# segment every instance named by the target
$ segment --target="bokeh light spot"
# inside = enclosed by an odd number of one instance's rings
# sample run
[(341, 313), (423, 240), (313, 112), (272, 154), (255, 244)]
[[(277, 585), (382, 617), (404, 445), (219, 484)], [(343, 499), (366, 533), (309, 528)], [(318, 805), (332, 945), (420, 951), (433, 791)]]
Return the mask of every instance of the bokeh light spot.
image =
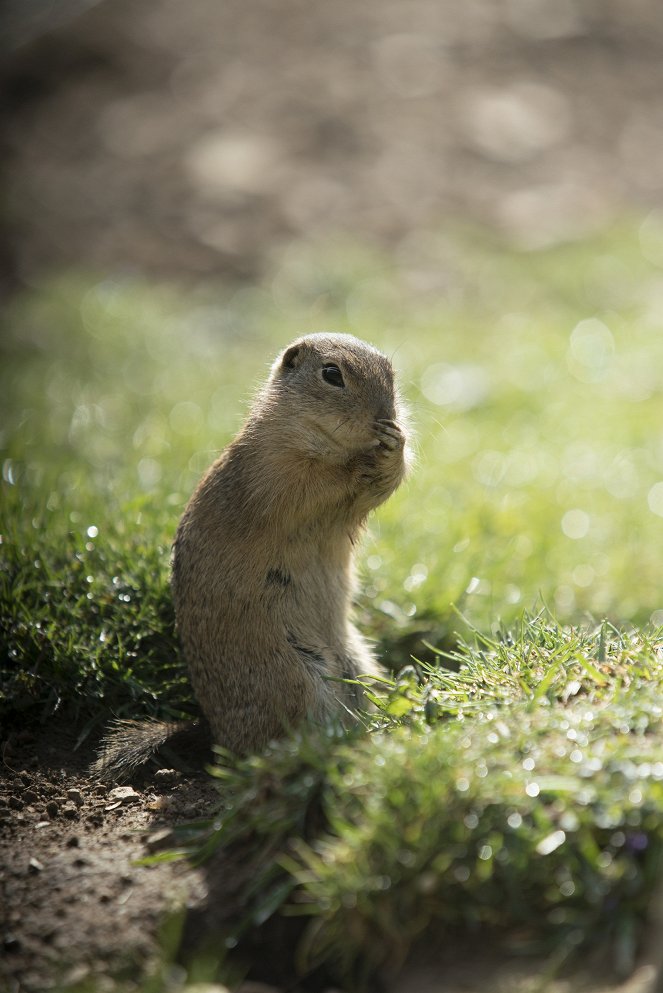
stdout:
[(576, 378), (585, 383), (597, 383), (605, 377), (613, 361), (615, 346), (613, 336), (609, 328), (601, 321), (596, 318), (590, 318), (579, 322), (571, 333), (569, 350), (567, 358), (569, 369)]
[(566, 512), (562, 517), (561, 526), (563, 533), (568, 537), (574, 540), (578, 540), (587, 536), (590, 526), (590, 518), (588, 514), (581, 509), (575, 508)]
[(650, 510), (657, 515), (663, 517), (663, 481), (659, 481), (653, 485), (649, 491), (647, 499)]
[(425, 397), (436, 405), (462, 410), (468, 410), (481, 404), (487, 396), (488, 388), (486, 375), (480, 367), (467, 364), (455, 366), (444, 364), (433, 364), (426, 369), (421, 378), (421, 389)]

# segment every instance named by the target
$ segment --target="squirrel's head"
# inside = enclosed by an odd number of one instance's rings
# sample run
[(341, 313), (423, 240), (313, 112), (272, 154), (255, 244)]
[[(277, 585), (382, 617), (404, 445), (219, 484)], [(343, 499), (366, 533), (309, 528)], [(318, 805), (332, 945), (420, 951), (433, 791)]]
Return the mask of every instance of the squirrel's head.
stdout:
[(349, 334), (331, 333), (316, 333), (296, 339), (275, 360), (264, 394), (274, 416), (287, 416), (302, 447), (316, 454), (342, 457), (371, 443), (374, 437), (372, 426), (377, 419), (402, 420), (403, 411), (395, 385), (393, 368), (389, 359), (375, 348)]

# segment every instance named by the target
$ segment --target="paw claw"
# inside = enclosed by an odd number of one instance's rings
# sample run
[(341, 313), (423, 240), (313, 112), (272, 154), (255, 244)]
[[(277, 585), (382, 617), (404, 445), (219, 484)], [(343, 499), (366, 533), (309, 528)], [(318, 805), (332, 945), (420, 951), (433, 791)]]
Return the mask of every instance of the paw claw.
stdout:
[(374, 425), (379, 445), (383, 448), (391, 452), (403, 448), (405, 442), (405, 438), (401, 429), (397, 423), (391, 420), (385, 419), (378, 419)]

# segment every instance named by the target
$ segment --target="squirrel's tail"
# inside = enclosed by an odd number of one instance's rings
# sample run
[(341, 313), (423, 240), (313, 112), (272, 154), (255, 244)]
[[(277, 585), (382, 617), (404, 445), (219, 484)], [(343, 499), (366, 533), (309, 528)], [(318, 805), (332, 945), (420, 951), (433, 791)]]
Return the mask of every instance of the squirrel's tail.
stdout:
[(191, 770), (176, 752), (181, 748), (201, 752), (203, 748), (209, 752), (211, 740), (207, 725), (199, 720), (168, 722), (151, 719), (136, 720), (128, 719), (117, 719), (109, 726), (102, 740), (97, 758), (92, 767), (92, 774), (100, 778), (118, 780), (127, 779), (160, 751), (167, 751), (170, 764), (186, 772)]

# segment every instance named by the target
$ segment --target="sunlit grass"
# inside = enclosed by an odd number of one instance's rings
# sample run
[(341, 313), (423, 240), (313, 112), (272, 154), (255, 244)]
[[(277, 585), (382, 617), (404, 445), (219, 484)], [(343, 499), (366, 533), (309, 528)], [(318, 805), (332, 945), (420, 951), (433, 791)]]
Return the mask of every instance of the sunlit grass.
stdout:
[[(590, 615), (640, 623), (663, 621), (660, 557), (663, 515), (663, 272), (644, 255), (638, 229), (627, 227), (578, 244), (539, 253), (515, 253), (473, 234), (412, 243), (395, 261), (356, 249), (291, 250), (259, 288), (227, 292), (204, 288), (181, 292), (118, 276), (99, 281), (68, 277), (26, 293), (8, 310), (3, 338), (2, 421), (4, 580), (33, 586), (32, 553), (57, 567), (66, 546), (89, 564), (91, 602), (104, 586), (103, 568), (97, 576), (92, 548), (123, 571), (139, 572), (166, 599), (168, 550), (181, 509), (201, 473), (241, 424), (252, 394), (276, 351), (299, 332), (322, 328), (348, 329), (392, 353), (413, 414), (418, 459), (410, 480), (373, 520), (361, 554), (360, 622), (390, 650), (395, 666), (421, 647), (418, 634), (444, 638), (459, 626), (454, 606), (480, 627), (513, 619), (542, 599), (561, 620)], [(87, 631), (86, 607), (77, 589), (69, 626)], [(70, 612), (69, 582), (57, 605)], [(648, 221), (646, 255), (651, 259), (654, 230)], [(134, 609), (125, 601), (115, 623)], [(143, 565), (159, 554), (158, 569)]]
[(26, 292), (7, 310), (0, 365), (2, 494), (0, 595), (3, 711), (73, 712), (82, 729), (114, 712), (177, 714), (192, 703), (174, 633), (168, 582), (170, 546), (180, 512), (202, 471), (237, 430), (275, 352), (306, 330), (347, 329), (391, 353), (412, 412), (418, 460), (410, 479), (373, 519), (360, 552), (359, 622), (394, 671), (411, 662), (381, 697), (367, 727), (352, 736), (299, 737), (223, 772), (221, 825), (207, 845), (239, 848), (255, 869), (233, 925), (235, 939), (288, 906), (315, 919), (301, 952), (306, 961), (341, 961), (347, 974), (360, 974), (387, 946), (396, 957), (440, 927), (525, 926), (532, 939), (569, 947), (596, 935), (615, 936), (623, 969), (633, 958), (635, 932), (660, 869), (663, 775), (661, 724), (663, 590), (660, 565), (663, 525), (663, 237), (652, 220), (541, 253), (516, 253), (473, 231), (410, 243), (391, 259), (354, 247), (301, 247), (284, 255), (259, 287), (241, 290), (164, 288), (121, 277), (66, 277)]
[(378, 966), (396, 967), (417, 942), (438, 942), (459, 931), (497, 928), (508, 948), (568, 955), (591, 942), (602, 945), (611, 967), (624, 974), (632, 968), (640, 930), (663, 865), (663, 638), (619, 631), (605, 624), (593, 631), (562, 628), (543, 613), (494, 638), (477, 634), (452, 654), (453, 669), (416, 663), (393, 681), (366, 727), (351, 734), (305, 732), (257, 757), (218, 766), (221, 808), (216, 825), (200, 828), (192, 849), (200, 859), (221, 848), (230, 862), (237, 856), (246, 871), (223, 936), (230, 945), (242, 944), (280, 912), (309, 921), (299, 946), (299, 965), (304, 971), (325, 962), (352, 985)]

